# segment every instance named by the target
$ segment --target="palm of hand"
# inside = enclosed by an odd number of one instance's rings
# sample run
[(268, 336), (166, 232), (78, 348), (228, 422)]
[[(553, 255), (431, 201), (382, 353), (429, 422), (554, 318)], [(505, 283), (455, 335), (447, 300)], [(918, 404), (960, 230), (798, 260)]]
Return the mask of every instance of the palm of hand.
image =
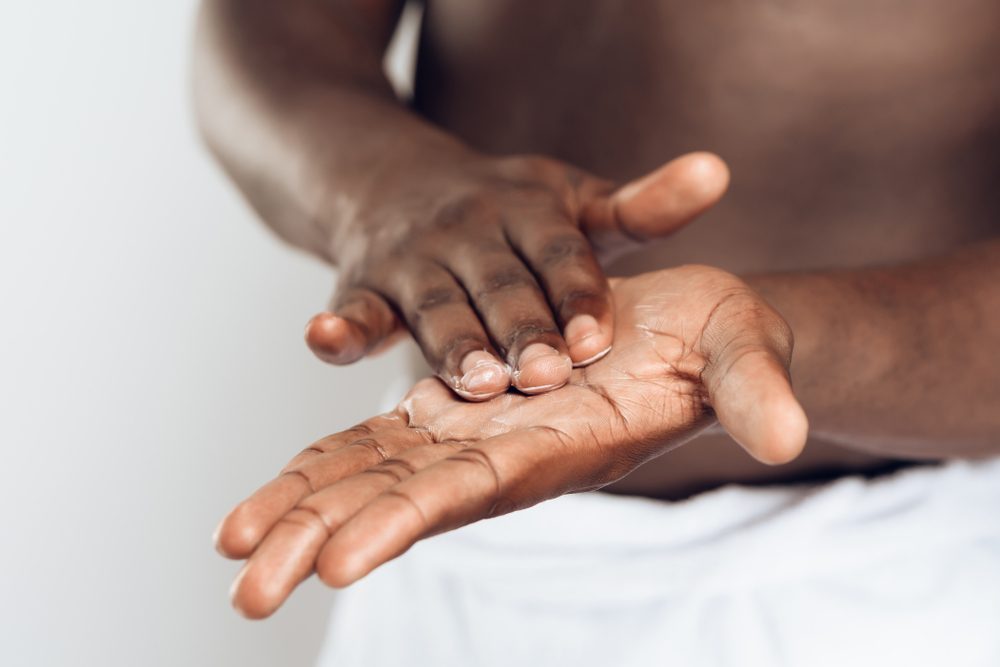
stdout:
[(802, 447), (805, 423), (786, 381), (791, 338), (782, 319), (739, 279), (722, 271), (705, 267), (681, 267), (614, 282), (616, 328), (614, 350), (600, 362), (574, 371), (569, 385), (557, 391), (535, 396), (507, 394), (481, 404), (460, 401), (436, 379), (418, 382), (395, 412), (368, 420), (354, 429), (321, 440), (294, 459), (281, 476), (235, 509), (219, 529), (219, 550), (233, 557), (251, 557), (234, 587), (234, 604), (249, 616), (268, 616), (314, 568), (328, 584), (340, 586), (353, 582), (424, 537), (571, 492), (598, 488), (621, 478), (642, 463), (683, 442), (711, 423), (715, 410), (730, 433), (758, 458), (775, 461), (790, 458)]
[[(456, 399), (432, 378), (419, 382), (399, 406), (405, 418), (393, 427), (423, 432), (435, 440), (457, 440), (470, 445), (508, 433), (532, 434), (548, 430), (560, 443), (559, 457), (592, 458), (598, 474), (592, 485), (603, 486), (629, 471), (711, 420), (711, 411), (700, 375), (708, 360), (698, 347), (714, 305), (723, 300), (751, 294), (741, 282), (719, 271), (709, 285), (703, 276), (666, 275), (662, 272), (614, 282), (617, 325), (614, 348), (602, 361), (573, 371), (570, 382), (559, 391), (536, 396), (509, 393), (486, 403), (470, 403)], [(700, 282), (698, 295), (689, 291), (693, 281)]]

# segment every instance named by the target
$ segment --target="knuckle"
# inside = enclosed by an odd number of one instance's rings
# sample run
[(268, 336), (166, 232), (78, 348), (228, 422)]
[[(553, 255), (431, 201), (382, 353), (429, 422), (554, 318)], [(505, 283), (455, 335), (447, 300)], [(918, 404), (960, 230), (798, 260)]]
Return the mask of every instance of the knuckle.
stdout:
[(494, 163), (497, 167), (497, 173), (509, 183), (522, 184), (531, 184), (545, 189), (550, 196), (562, 191), (574, 183), (576, 174), (575, 170), (560, 162), (545, 155), (528, 153), (510, 156), (498, 159)]
[(480, 225), (484, 218), (495, 219), (499, 217), (500, 208), (494, 194), (488, 191), (475, 191), (456, 196), (443, 203), (433, 216), (432, 226), (436, 229), (445, 230), (450, 230), (472, 224)]
[(728, 331), (740, 331), (741, 333), (732, 336), (724, 347), (759, 346), (772, 350), (786, 361), (790, 362), (794, 340), (792, 329), (785, 319), (768, 304), (747, 290), (733, 292), (722, 298), (709, 321), (709, 326), (714, 325), (715, 332)]
[(412, 304), (410, 315), (414, 323), (418, 323), (435, 310), (460, 303), (467, 303), (466, 294), (455, 286), (425, 288), (417, 293)]
[(501, 190), (508, 205), (515, 205), (521, 212), (525, 210), (542, 213), (551, 216), (555, 216), (562, 221), (569, 219), (565, 200), (545, 184), (529, 180), (520, 181), (509, 181), (502, 184)]
[(552, 170), (553, 161), (549, 158), (540, 154), (526, 153), (498, 158), (495, 162), (499, 172), (507, 178), (525, 180), (542, 176)]
[(569, 261), (589, 260), (592, 256), (591, 246), (584, 236), (577, 234), (561, 234), (549, 240), (543, 244), (539, 253), (539, 261), (545, 267), (551, 267)]
[(447, 245), (449, 254), (459, 255), (472, 258), (477, 262), (489, 261), (496, 262), (502, 262), (511, 258), (511, 250), (507, 241), (499, 230), (495, 233), (489, 229), (485, 229), (480, 225), (467, 234), (451, 237)]
[(482, 279), (479, 288), (474, 295), (477, 300), (483, 300), (500, 293), (521, 289), (531, 289), (536, 287), (534, 280), (521, 265), (509, 265), (504, 267), (487, 272)]

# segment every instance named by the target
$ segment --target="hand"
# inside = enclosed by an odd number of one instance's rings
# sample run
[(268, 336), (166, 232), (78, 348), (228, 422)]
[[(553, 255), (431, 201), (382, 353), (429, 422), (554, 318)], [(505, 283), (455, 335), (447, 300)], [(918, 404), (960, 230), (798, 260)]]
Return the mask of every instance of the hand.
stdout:
[(718, 269), (691, 265), (613, 282), (616, 316), (615, 348), (605, 359), (574, 372), (567, 387), (537, 397), (509, 393), (482, 404), (459, 401), (435, 378), (419, 382), (396, 410), (315, 443), (293, 459), (280, 476), (237, 507), (221, 524), (215, 540), (223, 555), (250, 559), (233, 585), (234, 605), (249, 617), (263, 617), (272, 613), (314, 568), (327, 584), (344, 587), (403, 552), (420, 539), (479, 520), (520, 509), (566, 493), (597, 489), (626, 475), (641, 464), (684, 442), (717, 420), (753, 457), (768, 463), (782, 463), (797, 456), (806, 440), (807, 420), (788, 383), (792, 336), (786, 322), (740, 279)]
[(412, 331), (431, 367), (452, 390), (467, 400), (486, 400), (504, 392), (511, 383), (524, 394), (540, 393), (566, 384), (573, 366), (583, 366), (601, 357), (612, 346), (613, 314), (608, 286), (597, 261), (640, 240), (670, 234), (718, 201), (728, 185), (728, 172), (722, 160), (708, 153), (694, 153), (676, 159), (647, 176), (617, 189), (610, 183), (556, 161), (542, 157), (472, 158), (437, 169), (422, 165), (395, 177), (385, 175), (349, 216), (353, 221), (335, 242), (341, 280), (329, 312), (319, 314), (307, 325), (307, 344), (322, 359), (335, 364), (348, 364), (389, 344), (405, 327)]

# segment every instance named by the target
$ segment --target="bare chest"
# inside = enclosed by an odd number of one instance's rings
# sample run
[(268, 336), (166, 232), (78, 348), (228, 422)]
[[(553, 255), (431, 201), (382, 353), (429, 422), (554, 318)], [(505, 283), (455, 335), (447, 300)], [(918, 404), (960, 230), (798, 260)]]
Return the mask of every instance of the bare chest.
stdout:
[(684, 151), (703, 149), (716, 151), (730, 163), (734, 176), (732, 194), (704, 225), (694, 227), (634, 265), (637, 270), (678, 261), (707, 261), (740, 271), (900, 260), (971, 240), (994, 231), (1000, 212), (994, 185), (1000, 168), (1000, 3), (993, 0), (764, 1), (539, 3), (432, 0), (427, 15), (418, 76), (418, 104), (428, 115), (488, 152), (544, 152), (617, 179), (637, 175)]

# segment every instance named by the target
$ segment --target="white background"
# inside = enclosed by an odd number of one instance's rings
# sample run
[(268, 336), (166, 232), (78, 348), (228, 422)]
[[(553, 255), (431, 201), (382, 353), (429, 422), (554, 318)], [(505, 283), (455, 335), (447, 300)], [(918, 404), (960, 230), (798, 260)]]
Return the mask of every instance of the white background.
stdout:
[(332, 593), (312, 580), (270, 621), (249, 623), (230, 609), (226, 590), (238, 567), (213, 553), (211, 531), (224, 512), (312, 440), (371, 414), (402, 353), (338, 370), (314, 361), (302, 342), (302, 329), (309, 316), (326, 303), (333, 280), (331, 271), (280, 244), (257, 222), (197, 142), (187, 105), (187, 59), (195, 2), (98, 2), (6, 2), (0, 5), (0, 476), (0, 666), (311, 665), (320, 643)]

